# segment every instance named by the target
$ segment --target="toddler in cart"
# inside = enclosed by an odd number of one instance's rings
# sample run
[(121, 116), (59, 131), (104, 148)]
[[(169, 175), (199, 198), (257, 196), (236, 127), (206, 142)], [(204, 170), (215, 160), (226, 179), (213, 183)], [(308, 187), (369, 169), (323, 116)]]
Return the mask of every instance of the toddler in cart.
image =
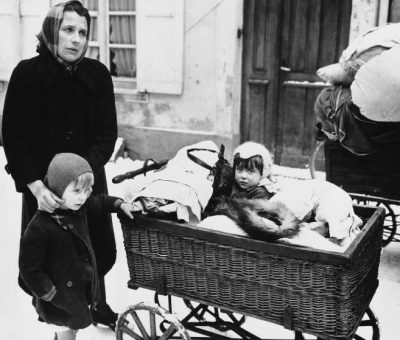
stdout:
[[(357, 234), (362, 221), (354, 212), (351, 198), (344, 190), (329, 182), (315, 179), (309, 180), (296, 180), (279, 187), (271, 178), (272, 160), (269, 152), (263, 145), (253, 142), (245, 142), (236, 148), (233, 155), (234, 180), (231, 197), (220, 200), (211, 214), (223, 214), (235, 222), (245, 234), (254, 238), (272, 241), (278, 240), (327, 250), (344, 251)], [(199, 226), (209, 226), (211, 222), (206, 222)]]
[(51, 213), (38, 210), (30, 222), (21, 239), (19, 259), (19, 268), (22, 279), (33, 298), (32, 302), (39, 316), (39, 320), (56, 326), (54, 339), (63, 340), (75, 339), (78, 329), (82, 329), (92, 324), (91, 308), (95, 308), (99, 295), (99, 285), (96, 267), (96, 260), (90, 239), (86, 215), (88, 211), (98, 212), (102, 211), (111, 212), (122, 211), (132, 219), (132, 205), (125, 202), (121, 199), (103, 194), (90, 196), (94, 179), (92, 169), (86, 160), (76, 154), (68, 153), (62, 153), (56, 155), (49, 164), (46, 180), (48, 187), (63, 200), (60, 208)]

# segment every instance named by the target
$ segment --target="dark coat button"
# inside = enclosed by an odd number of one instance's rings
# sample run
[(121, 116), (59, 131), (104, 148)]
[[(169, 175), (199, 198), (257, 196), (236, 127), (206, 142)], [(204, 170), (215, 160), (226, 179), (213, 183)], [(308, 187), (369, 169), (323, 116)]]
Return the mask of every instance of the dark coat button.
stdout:
[(69, 281), (66, 283), (67, 287), (72, 287), (73, 284), (72, 281)]
[(68, 228), (73, 229), (74, 228), (73, 224), (68, 224)]
[(66, 135), (66, 139), (67, 141), (71, 140), (73, 132), (72, 134), (72, 131), (68, 131)]

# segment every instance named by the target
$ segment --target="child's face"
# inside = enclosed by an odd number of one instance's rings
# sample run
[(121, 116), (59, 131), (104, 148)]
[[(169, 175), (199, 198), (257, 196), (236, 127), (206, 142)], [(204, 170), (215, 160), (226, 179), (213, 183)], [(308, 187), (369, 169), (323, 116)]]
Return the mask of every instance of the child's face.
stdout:
[(61, 207), (61, 209), (65, 209), (76, 210), (80, 209), (90, 195), (92, 191), (92, 187), (85, 188), (81, 186), (75, 185), (77, 184), (73, 181), (73, 182), (69, 183), (64, 192), (62, 198), (64, 202)]
[(257, 186), (261, 179), (261, 175), (259, 170), (255, 168), (251, 169), (247, 169), (236, 167), (235, 172), (235, 179), (240, 188), (244, 190), (248, 189), (252, 187)]

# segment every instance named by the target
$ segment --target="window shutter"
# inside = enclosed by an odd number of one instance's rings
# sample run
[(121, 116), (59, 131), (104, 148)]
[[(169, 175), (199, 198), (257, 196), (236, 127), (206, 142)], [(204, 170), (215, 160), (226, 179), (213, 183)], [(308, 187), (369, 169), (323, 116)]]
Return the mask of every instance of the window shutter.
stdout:
[(21, 53), (20, 26), (19, 25), (19, 1), (11, 0), (1, 0), (0, 3), (0, 80), (4, 81), (8, 81), (15, 66), (20, 59)]
[(20, 0), (20, 19), (21, 27), (20, 25), (22, 46), (21, 49), (21, 55), (22, 59), (33, 57), (36, 53), (36, 48), (38, 41), (36, 35), (40, 32), (42, 24), (46, 14), (49, 9), (49, 0)]
[(183, 55), (184, 21), (183, 17), (184, 7), (184, 0), (137, 0), (137, 87), (138, 91), (142, 92), (176, 94), (182, 94), (183, 72)]

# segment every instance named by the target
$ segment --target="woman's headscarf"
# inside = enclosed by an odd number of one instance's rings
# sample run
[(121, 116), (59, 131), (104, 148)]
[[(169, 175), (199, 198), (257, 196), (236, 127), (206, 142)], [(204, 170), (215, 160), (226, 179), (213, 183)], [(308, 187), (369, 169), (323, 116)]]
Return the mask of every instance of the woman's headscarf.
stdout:
[[(76, 3), (83, 7), (81, 3), (77, 0), (67, 1), (67, 2), (58, 4), (52, 7), (47, 14), (43, 22), (41, 32), (36, 36), (39, 40), (38, 50), (44, 44), (57, 61), (64, 66), (67, 70), (71, 72), (75, 70), (80, 61), (84, 58), (88, 45), (89, 38), (87, 38), (82, 54), (77, 60), (72, 63), (67, 62), (58, 56), (59, 31), (63, 19), (65, 7), (71, 4)], [(90, 15), (84, 15), (86, 19), (88, 28), (88, 35), (90, 28)]]

